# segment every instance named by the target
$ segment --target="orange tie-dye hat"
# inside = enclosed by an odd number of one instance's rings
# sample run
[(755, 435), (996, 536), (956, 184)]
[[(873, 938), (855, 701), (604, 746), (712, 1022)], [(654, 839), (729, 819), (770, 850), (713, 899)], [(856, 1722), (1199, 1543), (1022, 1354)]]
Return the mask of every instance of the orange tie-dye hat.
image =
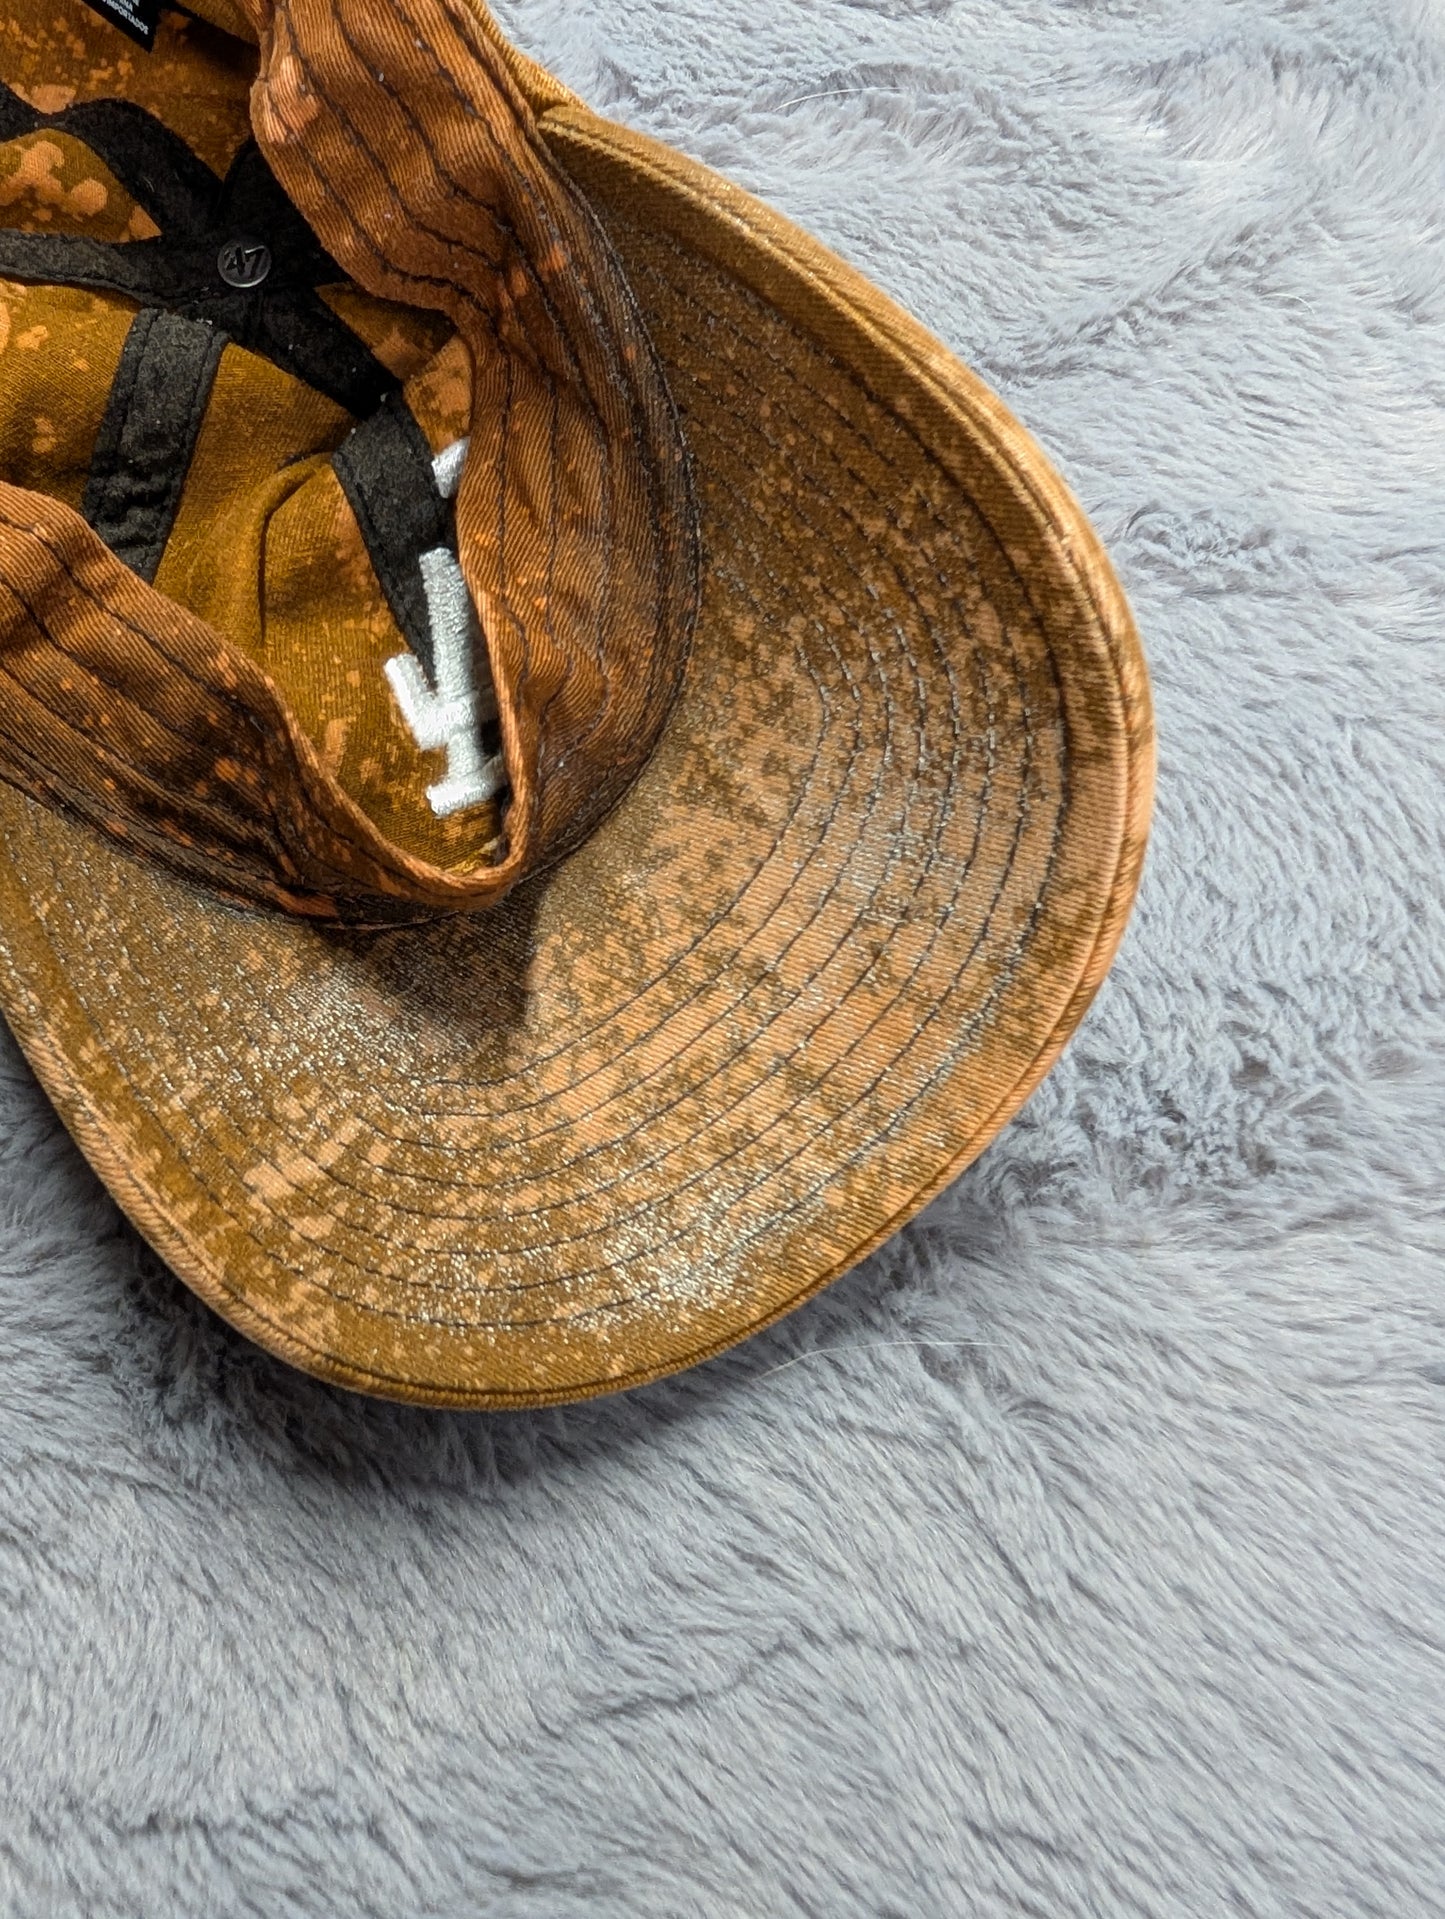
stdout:
[(207, 1302), (271, 1351), (348, 1387), (429, 1403), (499, 1407), (583, 1397), (689, 1365), (779, 1317), (899, 1228), (986, 1144), (1047, 1072), (1098, 986), (1123, 930), (1143, 855), (1154, 759), (1147, 680), (1128, 610), (1089, 523), (1032, 440), (972, 374), (865, 279), (756, 200), (672, 150), (601, 119), (504, 40), (478, 0), (207, 0), (155, 15), (154, 0), (11, 0), (0, 53), (0, 1005), (82, 1149), (141, 1231)]

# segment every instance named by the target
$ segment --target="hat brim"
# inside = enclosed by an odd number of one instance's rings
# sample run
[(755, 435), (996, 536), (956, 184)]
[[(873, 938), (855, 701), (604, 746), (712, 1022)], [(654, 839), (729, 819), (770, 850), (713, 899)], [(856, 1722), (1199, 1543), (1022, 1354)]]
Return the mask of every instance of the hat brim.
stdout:
[(1148, 684), (1127, 605), (1085, 517), (1024, 429), (948, 352), (868, 283), (773, 212), (678, 154), (565, 103), (542, 115), (544, 134), (610, 231), (662, 357), (695, 461), (706, 567), (702, 611), (684, 692), (653, 762), (581, 851), (486, 914), (381, 934), (341, 933), (226, 904), (0, 787), (0, 1002), (36, 1073), (117, 1200), (182, 1278), (239, 1329), (293, 1363), (350, 1388), (423, 1403), (495, 1408), (568, 1400), (640, 1383), (713, 1354), (792, 1309), (898, 1228), (979, 1153), (1051, 1066), (1109, 966), (1138, 883), (1153, 782)]

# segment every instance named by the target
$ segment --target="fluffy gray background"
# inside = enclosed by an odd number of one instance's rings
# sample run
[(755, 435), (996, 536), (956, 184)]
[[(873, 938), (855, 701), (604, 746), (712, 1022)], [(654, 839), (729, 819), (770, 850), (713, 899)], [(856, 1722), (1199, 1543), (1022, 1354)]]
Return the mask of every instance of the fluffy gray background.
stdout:
[(592, 1919), (862, 1919), (1424, 1915), (1445, 1911), (1445, 1284), (1440, 1203), (1445, 1082), (1445, 667), (1441, 653), (1445, 364), (1445, 9), (1388, 0), (510, 0), (514, 33), (598, 104), (733, 173), (863, 265), (979, 367), (1051, 449), (1098, 522), (1132, 595), (1155, 669), (1163, 754), (1156, 836), (1137, 915), (1116, 970), (1067, 1057), (1021, 1119), (912, 1231), (780, 1330), (682, 1380), (582, 1409), (494, 1420), (387, 1409), (312, 1384), (244, 1346), (155, 1267), (77, 1158), (9, 1045), (2, 1052), (0, 1486), (0, 1908), (17, 1915)]

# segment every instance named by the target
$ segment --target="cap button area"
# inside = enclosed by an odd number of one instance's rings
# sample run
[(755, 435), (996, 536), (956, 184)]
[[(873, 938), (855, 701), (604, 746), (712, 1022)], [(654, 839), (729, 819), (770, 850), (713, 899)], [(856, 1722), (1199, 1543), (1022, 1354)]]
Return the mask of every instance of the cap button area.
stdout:
[(232, 289), (247, 290), (262, 285), (272, 270), (272, 252), (265, 243), (250, 236), (238, 236), (227, 240), (220, 248), (217, 257), (217, 270), (222, 281)]

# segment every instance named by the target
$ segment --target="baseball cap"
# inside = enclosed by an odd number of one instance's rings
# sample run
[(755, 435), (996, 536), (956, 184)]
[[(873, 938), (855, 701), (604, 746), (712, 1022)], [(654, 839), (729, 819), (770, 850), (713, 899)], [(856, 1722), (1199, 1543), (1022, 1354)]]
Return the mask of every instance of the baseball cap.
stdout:
[(680, 152), (600, 117), (506, 40), (478, 0), (209, 0), (115, 24), (116, 0), (14, 0), (0, 43), (0, 1006), (41, 1082), (117, 1202), (185, 1282), (243, 1332), (291, 1362), (352, 1389), (434, 1404), (498, 1408), (569, 1400), (637, 1384), (712, 1355), (796, 1306), (899, 1229), (995, 1136), (1056, 1060), (1112, 960), (1138, 883), (1153, 783), (1148, 677), (1123, 593), (1080, 506), (1002, 401), (880, 290), (773, 210)]

